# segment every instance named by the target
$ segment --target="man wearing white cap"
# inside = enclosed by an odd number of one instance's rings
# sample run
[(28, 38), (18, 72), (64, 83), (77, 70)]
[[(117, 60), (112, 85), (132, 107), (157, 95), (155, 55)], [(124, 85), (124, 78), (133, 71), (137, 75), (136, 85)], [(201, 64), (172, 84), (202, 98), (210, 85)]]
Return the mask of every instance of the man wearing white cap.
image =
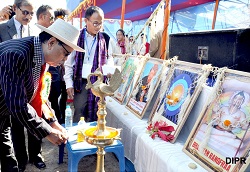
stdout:
[[(49, 96), (42, 94), (50, 91), (45, 88), (47, 80), (46, 79), (46, 70), (49, 65), (54, 66), (60, 65), (64, 61), (66, 60), (68, 55), (74, 50), (83, 52), (84, 50), (76, 45), (79, 36), (79, 32), (76, 28), (62, 20), (58, 19), (54, 24), (47, 28), (37, 25), (43, 32), (37, 37), (28, 37), (20, 39), (14, 39), (0, 43), (0, 145), (1, 149), (0, 153), (1, 171), (18, 171), (16, 160), (13, 151), (13, 147), (10, 135), (10, 130), (11, 124), (10, 117), (12, 116), (18, 120), (24, 126), (39, 139), (46, 137), (51, 142), (56, 145), (59, 145), (66, 142), (67, 136), (65, 129), (59, 124), (53, 114), (53, 112), (47, 103), (47, 97)], [(41, 67), (46, 65), (44, 72), (43, 72)], [(45, 120), (46, 120), (50, 123), (48, 124)]]

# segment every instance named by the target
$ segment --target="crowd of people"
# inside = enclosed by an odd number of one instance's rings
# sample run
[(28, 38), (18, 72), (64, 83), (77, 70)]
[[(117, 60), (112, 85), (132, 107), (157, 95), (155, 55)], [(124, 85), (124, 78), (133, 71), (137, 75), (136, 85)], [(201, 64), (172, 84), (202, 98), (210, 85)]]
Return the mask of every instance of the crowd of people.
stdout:
[[(102, 31), (104, 19), (104, 13), (102, 9), (96, 6), (92, 6), (86, 9), (84, 21), (86, 25), (80, 32), (73, 26), (64, 20), (69, 11), (62, 9), (54, 9), (48, 5), (42, 5), (35, 11), (34, 6), (31, 0), (14, 0), (14, 4), (3, 7), (0, 11), (0, 111), (0, 162), (2, 171), (25, 171), (28, 162), (32, 163), (39, 169), (46, 167), (42, 155), (41, 143), (43, 138), (46, 138), (55, 145), (59, 145), (66, 142), (68, 138), (67, 131), (60, 125), (64, 122), (65, 116), (66, 100), (69, 99), (73, 100), (75, 109), (73, 122), (78, 122), (81, 116), (85, 117), (86, 121), (97, 121), (97, 99), (90, 90), (86, 90), (87, 76), (98, 68), (104, 65), (121, 65), (113, 56), (113, 54), (121, 54), (144, 55), (150, 52), (150, 45), (147, 41), (146, 35), (142, 34), (140, 43), (135, 43), (134, 36), (127, 37), (123, 29), (119, 29), (116, 33), (116, 40), (111, 40), (109, 35)], [(27, 129), (28, 141), (27, 153), (25, 143), (25, 128)], [(36, 26), (33, 26), (30, 22), (36, 14)], [(98, 79), (93, 76), (90, 82), (94, 82)], [(45, 76), (50, 78), (51, 82), (46, 82)], [(107, 75), (106, 79), (111, 75)]]

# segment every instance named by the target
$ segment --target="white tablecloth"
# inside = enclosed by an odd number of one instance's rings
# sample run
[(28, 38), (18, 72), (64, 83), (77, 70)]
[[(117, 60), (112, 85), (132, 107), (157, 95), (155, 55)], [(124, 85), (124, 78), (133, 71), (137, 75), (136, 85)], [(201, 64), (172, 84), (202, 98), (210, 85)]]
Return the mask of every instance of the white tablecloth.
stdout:
[[(195, 171), (206, 171), (193, 160), (185, 154), (182, 150), (184, 144), (202, 108), (202, 106), (207, 99), (210, 91), (210, 87), (205, 87), (199, 97), (187, 121), (174, 144), (166, 142), (158, 138), (154, 140), (150, 138), (149, 134), (146, 133), (147, 119), (140, 119), (130, 112), (124, 105), (120, 105), (117, 101), (109, 97), (106, 98), (107, 104), (107, 113), (108, 113), (106, 117), (107, 125), (113, 127), (118, 128), (122, 128), (121, 136), (122, 142), (124, 146), (125, 152), (125, 156), (134, 163), (136, 171), (141, 172), (165, 172), (178, 171), (182, 172)], [(190, 163), (195, 163), (198, 167), (194, 170), (189, 168), (188, 165)]]
[(122, 144), (123, 142), (124, 148), (124, 153), (127, 158), (132, 162), (134, 162), (135, 156), (135, 146), (136, 140), (139, 135), (144, 133), (145, 129), (145, 126), (147, 126), (147, 120), (145, 119), (142, 120), (138, 118), (127, 109), (126, 109), (124, 105), (120, 105), (117, 101), (109, 97), (106, 98), (107, 102), (107, 117), (106, 115), (107, 126), (118, 128), (122, 128), (121, 135), (120, 133)]

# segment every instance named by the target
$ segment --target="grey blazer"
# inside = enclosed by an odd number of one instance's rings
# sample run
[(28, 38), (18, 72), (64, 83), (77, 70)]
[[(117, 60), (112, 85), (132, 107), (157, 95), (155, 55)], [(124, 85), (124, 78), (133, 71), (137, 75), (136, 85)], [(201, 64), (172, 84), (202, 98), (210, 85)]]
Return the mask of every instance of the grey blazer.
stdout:
[[(14, 22), (14, 18), (12, 17), (11, 19), (6, 22), (3, 23), (3, 21), (0, 25), (0, 43), (11, 39), (13, 38), (13, 36), (17, 34), (17, 32)], [(28, 36), (31, 36), (30, 31), (31, 33), (29, 25), (28, 28)]]
[(10, 20), (4, 23), (1, 23), (0, 26), (0, 42), (4, 42), (4, 41), (12, 39), (15, 34), (17, 34), (16, 28), (14, 23), (14, 19), (13, 16)]

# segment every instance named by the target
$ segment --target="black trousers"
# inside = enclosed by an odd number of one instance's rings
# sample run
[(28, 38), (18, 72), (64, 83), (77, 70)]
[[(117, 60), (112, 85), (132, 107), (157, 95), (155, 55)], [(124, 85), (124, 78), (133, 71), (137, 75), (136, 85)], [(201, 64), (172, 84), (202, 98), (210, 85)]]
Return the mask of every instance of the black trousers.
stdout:
[(1, 167), (0, 171), (5, 172), (18, 172), (18, 168), (16, 159), (14, 153), (13, 145), (11, 140), (10, 127), (11, 127), (10, 116), (0, 117), (0, 159)]
[(33, 135), (28, 131), (27, 130), (28, 136), (28, 154), (27, 154), (25, 142), (25, 137), (24, 128), (20, 123), (19, 121), (12, 117), (12, 124), (11, 131), (13, 144), (16, 158), (17, 159), (19, 168), (21, 167), (19, 166), (26, 166), (26, 165), (28, 161), (33, 162), (41, 159), (38, 158), (41, 158), (41, 152), (42, 148), (41, 146), (42, 140), (39, 140)]
[(75, 113), (74, 111), (73, 121), (74, 123), (79, 122), (80, 118), (80, 117), (84, 116), (85, 117), (85, 121), (89, 121), (88, 112), (87, 113), (88, 106), (87, 108), (88, 94), (88, 90), (85, 89), (87, 82), (86, 78), (85, 80), (84, 78), (82, 81), (82, 90), (83, 91), (79, 92), (74, 91), (74, 105)]
[(65, 81), (61, 81), (61, 95), (60, 104), (59, 102), (60, 106), (61, 118), (60, 123), (65, 123), (65, 115), (66, 105), (67, 97), (66, 86)]
[(50, 103), (51, 101), (51, 106), (54, 111), (58, 121), (60, 121), (62, 117), (61, 118), (61, 113), (58, 101), (58, 99), (61, 93), (61, 81), (53, 81), (52, 80), (50, 93), (49, 98)]

